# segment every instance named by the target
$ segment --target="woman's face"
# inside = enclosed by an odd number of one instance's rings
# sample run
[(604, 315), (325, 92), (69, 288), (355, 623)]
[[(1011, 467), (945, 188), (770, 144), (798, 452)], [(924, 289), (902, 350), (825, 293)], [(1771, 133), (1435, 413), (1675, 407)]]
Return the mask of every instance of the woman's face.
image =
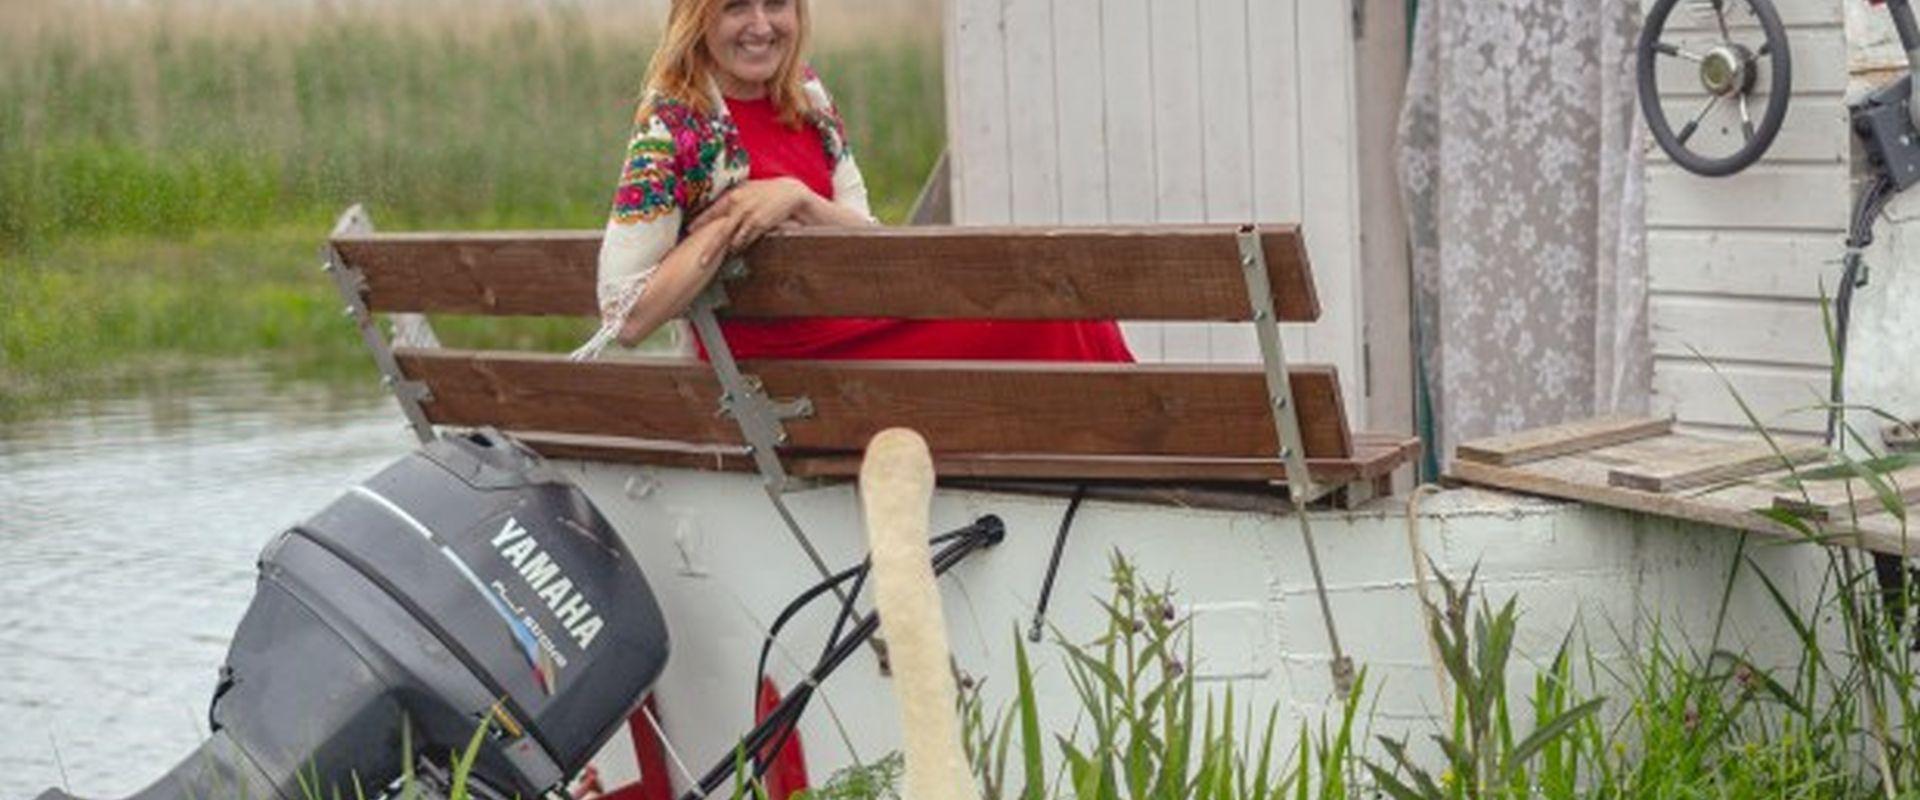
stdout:
[(717, 78), (725, 95), (738, 99), (757, 99), (765, 94), (767, 85), (792, 49), (798, 33), (799, 19), (796, 0), (721, 0), (722, 9), (705, 33), (704, 43), (715, 64)]

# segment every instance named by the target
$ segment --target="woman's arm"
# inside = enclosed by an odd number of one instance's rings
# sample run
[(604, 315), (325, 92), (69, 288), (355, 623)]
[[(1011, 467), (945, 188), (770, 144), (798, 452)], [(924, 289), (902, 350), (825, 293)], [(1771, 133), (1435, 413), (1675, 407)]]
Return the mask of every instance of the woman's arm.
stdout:
[(719, 219), (692, 232), (667, 252), (649, 278), (645, 289), (628, 312), (617, 336), (618, 341), (627, 346), (636, 345), (665, 323), (679, 315), (709, 282), (728, 253), (728, 246), (738, 227), (738, 219)]
[(875, 223), (867, 215), (821, 197), (795, 178), (781, 177), (749, 181), (729, 191), (703, 211), (690, 226), (690, 231), (699, 232), (714, 224), (729, 221), (737, 226), (730, 239), (728, 250), (739, 253), (770, 230), (790, 224), (804, 226), (865, 226)]

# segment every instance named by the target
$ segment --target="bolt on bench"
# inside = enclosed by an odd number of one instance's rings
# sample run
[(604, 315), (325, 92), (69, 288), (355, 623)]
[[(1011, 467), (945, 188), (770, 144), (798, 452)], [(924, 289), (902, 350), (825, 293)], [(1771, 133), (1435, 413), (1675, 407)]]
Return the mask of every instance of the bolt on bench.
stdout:
[[(776, 493), (796, 479), (852, 477), (867, 439), (885, 427), (906, 426), (924, 433), (942, 478), (1286, 485), (1295, 504), (1333, 496), (1354, 504), (1391, 488), (1391, 473), (1416, 455), (1417, 439), (1352, 433), (1333, 367), (1288, 363), (1277, 325), (1315, 321), (1320, 312), (1300, 233), (1295, 226), (1153, 226), (1106, 228), (890, 228), (801, 230), (770, 235), (729, 266), (687, 314), (711, 354), (712, 364), (687, 357), (618, 357), (580, 363), (552, 353), (389, 347), (372, 314), (594, 315), (599, 232), (375, 233), (357, 208), (344, 217), (327, 246), (328, 266), (411, 425), (426, 439), (434, 426), (497, 427), (547, 456), (761, 472)], [(1201, 321), (1250, 322), (1260, 335), (1263, 364), (1226, 365), (925, 361), (733, 361), (714, 320), (720, 318), (844, 317)]]

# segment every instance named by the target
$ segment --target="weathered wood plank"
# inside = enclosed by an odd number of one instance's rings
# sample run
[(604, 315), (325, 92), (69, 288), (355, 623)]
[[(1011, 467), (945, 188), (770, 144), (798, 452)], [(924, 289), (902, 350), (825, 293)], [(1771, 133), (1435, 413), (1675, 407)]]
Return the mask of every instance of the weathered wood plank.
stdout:
[[(927, 227), (796, 230), (769, 235), (747, 253), (749, 277), (728, 285), (730, 316), (757, 318), (859, 316), (911, 318), (1208, 320), (1245, 321), (1250, 315), (1234, 226), (1192, 226), (1047, 228)], [(595, 282), (600, 232), (510, 232), (506, 233), (404, 233), (341, 237), (332, 243), (347, 262), (366, 273), (368, 304), (376, 311), (516, 315), (595, 315)], [(1314, 321), (1321, 310), (1297, 225), (1263, 225), (1262, 241), (1281, 321)]]
[(1525, 431), (1463, 443), (1456, 448), (1456, 461), (1515, 467), (1528, 462), (1669, 433), (1673, 423), (1671, 418), (1611, 416)]
[[(1000, 454), (935, 454), (935, 473), (944, 480), (985, 479), (1205, 483), (1266, 483), (1285, 480), (1285, 465), (1276, 459), (1234, 459), (1195, 457), (1093, 456), (1074, 457), (1026, 453)], [(681, 443), (535, 432), (515, 434), (518, 439), (546, 457), (647, 464), (692, 469), (752, 472), (755, 465), (743, 447), (697, 447)], [(1346, 459), (1309, 459), (1308, 468), (1318, 483), (1327, 484), (1373, 479), (1389, 474), (1418, 454), (1418, 440), (1366, 440), (1364, 433), (1353, 457)], [(858, 474), (859, 452), (784, 452), (782, 461), (790, 474), (805, 478), (840, 478)]]
[[(1787, 490), (1776, 495), (1772, 504), (1774, 508), (1791, 512), (1804, 519), (1822, 522), (1829, 522), (1849, 518), (1856, 509), (1861, 517), (1884, 511), (1879, 497), (1864, 480), (1835, 480), (1830, 481), (1809, 481), (1804, 484), (1804, 494), (1799, 490)], [(1909, 466), (1880, 476), (1893, 487), (1903, 505), (1908, 506), (1920, 501), (1920, 466)]]
[[(921, 431), (938, 453), (1042, 453), (1066, 455), (1128, 455), (1263, 458), (1278, 450), (1261, 369), (1256, 366), (844, 361), (840, 362), (767, 361), (743, 363), (743, 372), (759, 377), (770, 397), (811, 399), (814, 416), (786, 421), (789, 448), (855, 451), (885, 426), (906, 426)], [(434, 423), (720, 444), (742, 443), (734, 421), (717, 416), (719, 387), (708, 364), (684, 359), (629, 359), (581, 363), (546, 354), (403, 350), (396, 354), (407, 377), (426, 383), (433, 397), (424, 407)], [(1346, 458), (1355, 451), (1332, 368), (1298, 365), (1290, 376), (1309, 458)]]
[(1660, 493), (1680, 491), (1754, 476), (1821, 459), (1828, 454), (1826, 448), (1818, 446), (1787, 446), (1778, 452), (1765, 442), (1731, 442), (1694, 437), (1674, 436), (1668, 438), (1682, 442), (1687, 449), (1672, 458), (1609, 470), (1607, 481), (1610, 486)]
[[(1801, 534), (1754, 512), (1764, 505), (1769, 493), (1743, 484), (1704, 496), (1681, 494), (1656, 494), (1606, 485), (1605, 473), (1613, 464), (1590, 457), (1599, 451), (1557, 457), (1521, 466), (1500, 466), (1456, 459), (1449, 467), (1448, 477), (1454, 480), (1554, 498), (1578, 501), (1790, 539), (1805, 540)], [(1890, 554), (1920, 555), (1920, 543), (1907, 540), (1883, 514), (1864, 520), (1856, 532), (1828, 531), (1830, 544), (1853, 546)]]

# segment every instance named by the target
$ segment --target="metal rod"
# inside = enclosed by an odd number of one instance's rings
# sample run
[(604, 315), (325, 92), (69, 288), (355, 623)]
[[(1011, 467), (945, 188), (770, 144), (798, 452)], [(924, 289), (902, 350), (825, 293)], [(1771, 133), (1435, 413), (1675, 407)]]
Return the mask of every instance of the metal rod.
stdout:
[(1253, 320), (1261, 348), (1268, 386), (1271, 413), (1275, 424), (1280, 459), (1284, 462), (1289, 496), (1299, 523), (1332, 655), (1330, 670), (1335, 687), (1343, 697), (1351, 692), (1353, 676), (1352, 662), (1341, 646), (1306, 506), (1325, 492), (1315, 483), (1308, 469), (1304, 441), (1291, 389), (1284, 344), (1279, 335), (1274, 302), (1260, 235), (1256, 226), (1247, 225), (1238, 234), (1239, 249)]
[[(345, 305), (344, 313), (353, 320), (382, 377), (382, 383), (393, 395), (409, 425), (420, 442), (425, 443), (435, 439), (435, 431), (421, 404), (430, 398), (422, 384), (408, 380), (401, 370), (385, 336), (381, 332), (365, 300), (365, 275), (347, 262), (330, 242), (322, 250), (323, 270), (333, 279)], [(372, 223), (362, 206), (356, 204), (341, 215), (331, 233), (330, 239), (353, 234), (367, 234), (373, 231)]]

